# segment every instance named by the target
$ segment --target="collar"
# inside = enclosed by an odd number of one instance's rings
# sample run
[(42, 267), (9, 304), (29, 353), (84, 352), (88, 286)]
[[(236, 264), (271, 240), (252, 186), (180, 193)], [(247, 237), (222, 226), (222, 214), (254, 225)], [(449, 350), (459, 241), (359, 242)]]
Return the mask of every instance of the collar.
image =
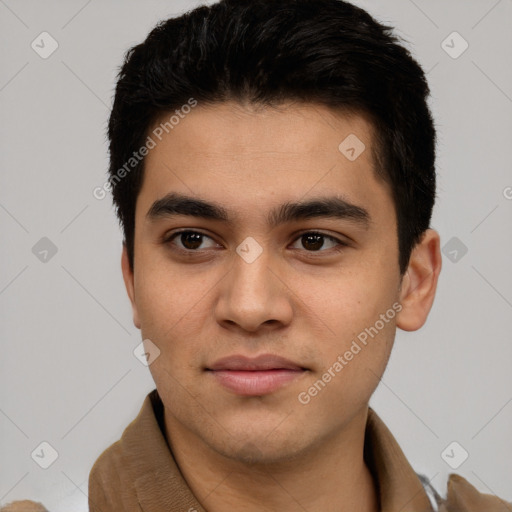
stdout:
[(381, 512), (405, 511), (410, 512), (432, 512), (433, 510), (430, 500), (421, 481), (409, 463), (395, 438), (387, 427), (374, 410), (369, 406), (365, 436), (364, 451), (364, 457), (373, 475), (377, 486)]
[[(165, 437), (163, 404), (155, 388), (146, 397), (138, 416), (126, 428), (120, 441), (127, 469), (131, 474), (138, 499), (142, 509), (154, 512), (167, 512), (171, 510), (195, 510), (199, 512), (206, 512), (192, 493), (176, 463)], [(419, 478), (408, 462), (394, 437), (376, 413), (369, 407), (365, 434), (364, 457), (374, 477), (380, 502), (380, 512), (433, 512), (430, 501)]]

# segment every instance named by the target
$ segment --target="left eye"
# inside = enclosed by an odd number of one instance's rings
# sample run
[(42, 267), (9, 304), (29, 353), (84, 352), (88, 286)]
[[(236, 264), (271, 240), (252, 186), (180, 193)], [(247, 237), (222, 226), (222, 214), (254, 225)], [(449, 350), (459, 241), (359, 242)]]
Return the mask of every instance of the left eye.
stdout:
[[(300, 241), (303, 248), (310, 252), (325, 252), (319, 249), (325, 249), (325, 242), (327, 239), (335, 250), (340, 250), (349, 245), (336, 238), (320, 232), (304, 232), (296, 239), (295, 244)], [(165, 243), (170, 244), (176, 239), (179, 240), (180, 244), (176, 244), (180, 250), (194, 252), (200, 249), (204, 239), (208, 239), (213, 242), (212, 247), (216, 245), (213, 239), (203, 233), (189, 230), (177, 232), (173, 234), (165, 240)]]
[(307, 232), (302, 234), (298, 237), (297, 241), (302, 240), (302, 246), (308, 250), (308, 252), (318, 252), (320, 248), (324, 248), (324, 241), (328, 240), (334, 243), (335, 250), (341, 250), (342, 248), (347, 246), (347, 244), (336, 238), (325, 234), (320, 232)]

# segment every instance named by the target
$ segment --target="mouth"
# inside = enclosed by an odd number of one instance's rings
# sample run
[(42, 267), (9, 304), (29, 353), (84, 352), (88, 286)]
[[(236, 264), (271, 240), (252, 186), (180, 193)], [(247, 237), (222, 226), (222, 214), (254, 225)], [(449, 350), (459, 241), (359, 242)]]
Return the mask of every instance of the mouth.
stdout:
[(221, 386), (234, 393), (241, 396), (261, 396), (274, 392), (302, 376), (308, 369), (287, 359), (273, 355), (264, 355), (254, 358), (250, 358), (240, 355), (220, 359), (206, 369), (216, 380)]

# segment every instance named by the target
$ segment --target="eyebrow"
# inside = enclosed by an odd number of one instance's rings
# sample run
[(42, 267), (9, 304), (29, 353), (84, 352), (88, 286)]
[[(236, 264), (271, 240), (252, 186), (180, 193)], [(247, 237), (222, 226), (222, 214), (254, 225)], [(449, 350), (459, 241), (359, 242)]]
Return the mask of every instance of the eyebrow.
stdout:
[[(284, 203), (271, 211), (267, 217), (267, 224), (272, 228), (285, 223), (316, 218), (332, 218), (352, 221), (368, 229), (371, 219), (369, 212), (362, 207), (353, 204), (339, 197), (333, 196), (316, 198), (306, 201)], [(170, 193), (153, 203), (146, 216), (150, 221), (177, 216), (187, 216), (230, 223), (231, 221), (228, 210), (216, 203), (177, 193)]]

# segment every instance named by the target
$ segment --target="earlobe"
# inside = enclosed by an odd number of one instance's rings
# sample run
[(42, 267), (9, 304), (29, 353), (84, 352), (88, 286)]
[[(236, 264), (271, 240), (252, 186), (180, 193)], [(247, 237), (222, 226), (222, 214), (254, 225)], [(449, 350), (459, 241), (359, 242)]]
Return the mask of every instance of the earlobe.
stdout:
[(440, 249), (440, 236), (435, 230), (427, 229), (421, 240), (413, 249), (407, 270), (403, 277), (400, 292), (400, 302), (403, 308), (397, 316), (396, 326), (406, 331), (415, 331), (424, 325), (432, 306), (436, 292), (438, 279), (441, 270), (442, 260)]
[(127, 249), (125, 244), (123, 244), (122, 258), (121, 259), (122, 272), (126, 290), (132, 306), (133, 318), (134, 324), (139, 330), (141, 326), (135, 299), (134, 282), (134, 273), (130, 267)]

